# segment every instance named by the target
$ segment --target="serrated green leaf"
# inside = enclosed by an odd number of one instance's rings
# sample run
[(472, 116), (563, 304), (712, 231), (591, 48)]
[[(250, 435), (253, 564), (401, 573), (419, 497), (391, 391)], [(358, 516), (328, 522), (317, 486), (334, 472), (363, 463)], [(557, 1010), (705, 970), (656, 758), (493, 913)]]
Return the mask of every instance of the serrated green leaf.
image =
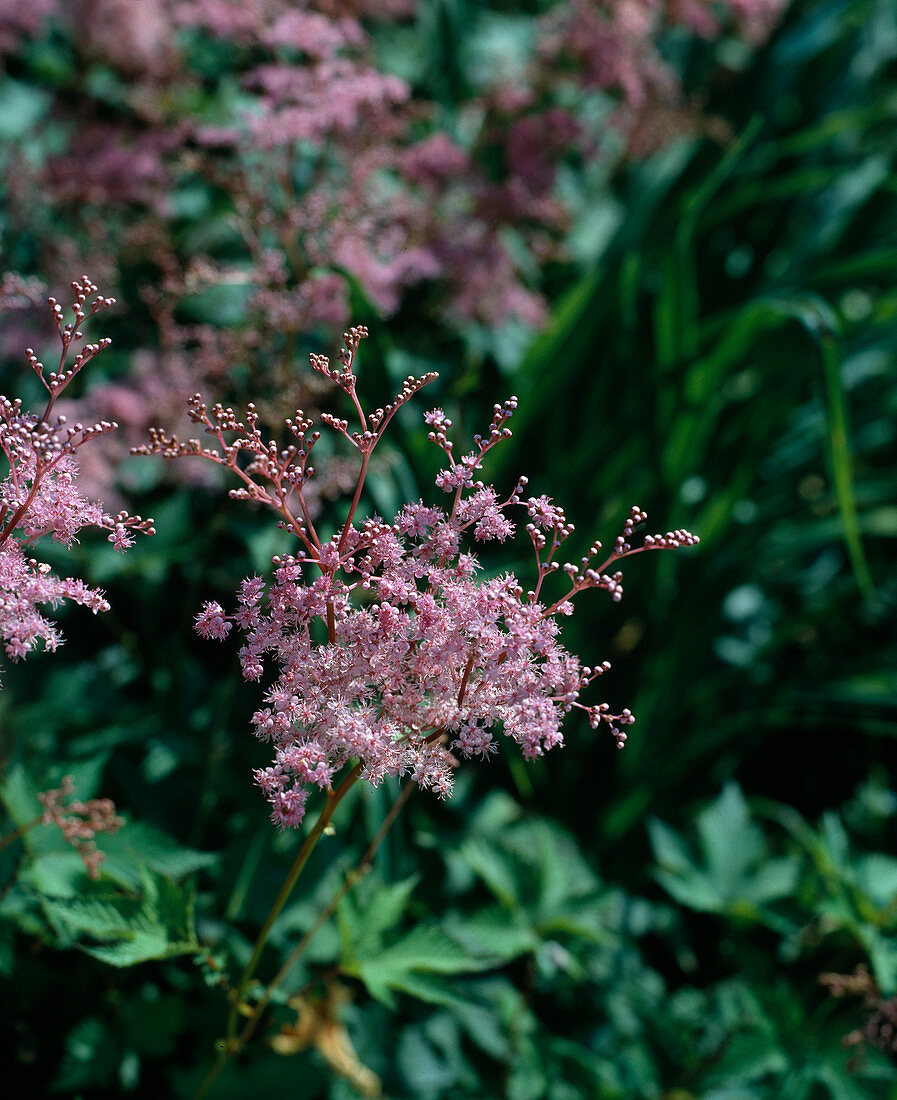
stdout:
[(65, 844), (57, 829), (48, 827), (46, 831), (54, 833), (58, 847), (54, 850), (48, 850), (37, 855), (19, 872), (19, 881), (30, 886), (38, 893), (47, 897), (69, 898), (79, 896), (88, 878), (85, 866), (78, 853), (73, 849)]
[(471, 973), (495, 967), (501, 960), (494, 958), (489, 959), (474, 956), (436, 927), (419, 925), (406, 936), (383, 951), (371, 957), (358, 959), (347, 959), (343, 964), (343, 971), (362, 980), (373, 996), (391, 1006), (393, 1002), (392, 992), (400, 988), (408, 974), (454, 974)]
[(771, 859), (761, 830), (751, 819), (747, 805), (739, 788), (729, 783), (717, 799), (698, 816), (697, 825), (704, 860), (701, 864), (693, 858), (682, 840), (660, 822), (649, 823), (649, 831), (652, 845), (661, 865), (654, 876), (677, 901), (699, 911), (718, 912), (749, 920), (762, 920), (781, 930), (781, 921), (761, 909), (769, 902), (789, 895), (796, 887), (800, 867), (799, 860), (793, 856)]
[(29, 892), (13, 888), (0, 899), (0, 917), (4, 923), (10, 924), (27, 936), (39, 937), (46, 933), (46, 923), (40, 900)]
[(510, 912), (504, 907), (495, 906), (479, 910), (469, 918), (447, 918), (444, 927), (448, 936), (476, 957), (507, 960), (536, 951), (541, 941), (523, 914)]
[(199, 948), (196, 943), (179, 943), (172, 941), (162, 932), (149, 931), (135, 934), (133, 938), (108, 946), (99, 946), (91, 947), (80, 945), (82, 951), (101, 962), (117, 968), (125, 968), (149, 961), (174, 957), (191, 953)]
[(106, 857), (102, 869), (104, 875), (114, 879), (127, 888), (136, 889), (141, 883), (144, 869), (148, 868), (164, 876), (177, 880), (216, 863), (219, 857), (213, 853), (196, 851), (182, 846), (173, 838), (160, 830), (140, 822), (130, 822), (113, 836), (102, 837), (99, 842)]
[(46, 911), (66, 924), (74, 933), (85, 932), (99, 940), (119, 938), (125, 930), (140, 930), (142, 922), (143, 901), (137, 898), (118, 895), (109, 897), (81, 898), (50, 898), (43, 903)]
[(459, 853), (464, 862), (480, 877), (489, 889), (503, 905), (511, 909), (519, 903), (519, 890), (514, 867), (508, 855), (496, 848), (495, 843), (476, 837), (469, 837), (462, 845)]
[(475, 957), (448, 938), (440, 928), (426, 925), (419, 925), (406, 936), (373, 959), (366, 961), (365, 965), (400, 966), (403, 970), (447, 974), (473, 972), (495, 966), (497, 960)]
[(651, 819), (648, 823), (649, 838), (655, 860), (666, 874), (676, 875), (694, 872), (696, 868), (687, 846), (675, 831), (658, 819)]
[(739, 788), (733, 784), (727, 784), (720, 796), (698, 815), (697, 824), (702, 850), (706, 858), (708, 874), (721, 896), (735, 897), (750, 867), (764, 856), (766, 850), (761, 831), (751, 820), (747, 805)]
[(82, 950), (96, 958), (115, 966), (124, 967), (153, 959), (166, 958), (198, 950), (193, 921), (194, 893), (192, 889), (182, 889), (170, 880), (148, 871), (143, 875), (143, 892), (140, 898), (118, 895), (106, 897), (45, 899), (44, 904), (48, 917), (64, 926)]
[(420, 880), (420, 875), (414, 875), (398, 883), (386, 884), (370, 878), (366, 881), (363, 895), (359, 898), (349, 894), (340, 904), (338, 918), (345, 949), (353, 954), (363, 955), (380, 950), (384, 933), (398, 924), (406, 910), (414, 890)]

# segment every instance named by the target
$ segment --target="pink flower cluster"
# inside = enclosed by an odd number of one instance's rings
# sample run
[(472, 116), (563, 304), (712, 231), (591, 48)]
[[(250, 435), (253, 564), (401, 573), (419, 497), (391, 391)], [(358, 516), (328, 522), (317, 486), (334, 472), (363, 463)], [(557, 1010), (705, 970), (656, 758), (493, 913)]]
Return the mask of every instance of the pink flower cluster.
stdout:
[[(353, 365), (365, 328), (350, 329), (338, 367), (322, 356), (311, 356), (312, 368), (332, 379), (348, 396), (360, 423), (353, 431), (346, 420), (325, 413), (321, 420), (350, 444), (359, 459), (359, 472), (345, 523), (329, 540), (320, 538), (305, 502), (305, 487), (315, 471), (309, 459), (320, 434), (301, 410), (286, 425), (293, 441), (285, 448), (262, 438), (253, 406), (241, 421), (233, 410), (191, 399), (191, 417), (218, 445), (205, 448), (197, 438), (183, 442), (157, 429), (141, 452), (174, 457), (197, 455), (232, 470), (244, 483), (230, 495), (268, 505), (300, 543), (297, 554), (277, 559), (271, 586), (256, 576), (242, 581), (235, 613), (209, 601), (196, 618), (200, 636), (223, 640), (235, 625), (245, 636), (240, 655), (244, 677), (257, 682), (270, 667), (277, 675), (253, 721), (257, 736), (274, 744), (274, 763), (255, 774), (271, 805), (273, 821), (284, 827), (301, 823), (310, 787), (330, 789), (337, 771), (358, 760), (362, 777), (376, 785), (386, 776), (406, 775), (444, 797), (452, 791), (455, 755), (488, 758), (504, 733), (532, 760), (562, 743), (561, 722), (574, 706), (586, 711), (593, 727), (607, 726), (621, 748), (633, 718), (628, 708), (615, 715), (606, 703), (588, 706), (579, 701), (582, 690), (611, 666), (584, 666), (560, 644), (561, 619), (573, 613), (573, 598), (586, 589), (605, 589), (616, 601), (622, 596), (622, 575), (614, 563), (644, 550), (693, 545), (699, 540), (685, 530), (649, 536), (636, 546), (629, 540), (647, 516), (636, 506), (606, 560), (596, 565), (601, 546), (596, 541), (581, 562), (561, 564), (555, 555), (573, 530), (562, 509), (545, 496), (526, 497), (524, 477), (505, 500), (478, 478), (486, 453), (511, 434), (507, 423), (517, 405), (515, 397), (495, 407), (489, 429), (467, 454), (457, 455), (449, 435), (452, 423), (439, 408), (426, 415), (430, 439), (443, 451), (446, 461), (435, 482), (449, 499), (444, 508), (411, 502), (388, 523), (375, 515), (359, 520), (358, 510), (372, 453), (397, 409), (435, 376), (409, 377), (393, 403), (367, 414), (359, 402)], [(486, 576), (471, 545), (506, 541), (517, 531), (519, 513), (535, 556), (536, 585), (527, 591), (512, 572)], [(550, 599), (542, 590), (554, 572), (566, 576), (565, 590)]]
[[(79, 423), (69, 424), (65, 416), (54, 412), (58, 397), (89, 362), (109, 344), (108, 338), (93, 344), (84, 344), (81, 329), (87, 319), (113, 305), (115, 300), (101, 296), (87, 276), (72, 284), (75, 294), (72, 322), (65, 322), (63, 311), (54, 298), (48, 299), (62, 348), (57, 370), (47, 372), (31, 348), (27, 349), (28, 363), (49, 396), (40, 416), (24, 410), (21, 400), (0, 396), (0, 447), (9, 468), (0, 486), (0, 635), (13, 661), (25, 656), (41, 641), (48, 650), (55, 650), (62, 640), (56, 627), (37, 609), (40, 604), (55, 606), (67, 599), (85, 606), (95, 613), (109, 609), (103, 593), (79, 580), (54, 576), (49, 566), (28, 555), (31, 547), (45, 535), (68, 546), (83, 527), (93, 526), (108, 530), (108, 540), (121, 552), (133, 544), (135, 530), (153, 534), (152, 521), (123, 512), (113, 516), (79, 493), (77, 452), (86, 444), (117, 427), (107, 420), (88, 426)], [(11, 279), (2, 281), (7, 293), (28, 290)], [(74, 363), (67, 365), (70, 352), (75, 351)]]
[(553, 6), (540, 21), (539, 55), (540, 61), (536, 85), (559, 79), (577, 90), (598, 89), (613, 96), (616, 106), (606, 127), (624, 137), (630, 156), (642, 157), (663, 146), (679, 134), (691, 132), (708, 123), (697, 104), (689, 102), (677, 72), (664, 57), (662, 46), (664, 33), (673, 27), (707, 40), (718, 39), (729, 27), (750, 44), (760, 45), (778, 21), (789, 0), (673, 0), (667, 4), (654, 0), (566, 0)]
[(99, 832), (113, 835), (125, 824), (124, 819), (116, 815), (114, 802), (107, 798), (92, 799), (86, 802), (70, 799), (75, 789), (72, 776), (64, 776), (59, 788), (40, 793), (37, 797), (45, 809), (40, 823), (54, 825), (59, 828), (66, 842), (75, 848), (83, 862), (91, 879), (98, 879), (100, 875), (99, 869), (105, 857), (97, 847), (94, 838)]
[[(43, 269), (56, 280), (86, 257), (111, 285), (139, 285), (154, 337), (143, 340), (134, 326), (138, 367), (124, 381), (86, 395), (76, 417), (119, 420), (130, 443), (141, 440), (149, 423), (174, 423), (169, 393), (208, 387), (228, 394), (229, 378), (251, 376), (256, 392), (291, 393), (277, 415), (314, 398), (295, 389), (297, 345), (309, 337), (330, 339), (348, 323), (354, 288), (359, 288), (383, 318), (396, 313), (414, 289), (422, 312), (441, 318), (449, 334), (483, 346), (484, 331), (510, 322), (536, 328), (546, 317), (540, 283), (545, 263), (568, 263), (583, 189), (556, 186), (562, 166), (570, 181), (623, 138), (630, 155), (644, 155), (682, 132), (707, 123), (683, 93), (679, 75), (663, 58), (661, 39), (671, 26), (711, 39), (733, 25), (755, 41), (772, 23), (785, 0), (675, 0), (559, 0), (533, 23), (533, 55), (520, 69), (470, 77), (470, 94), (448, 107), (415, 97), (408, 83), (378, 66), (375, 23), (414, 18), (415, 0), (37, 0), (28, 7), (0, 0), (0, 53), (13, 53), (42, 28), (64, 37), (78, 78), (52, 106), (54, 152), (43, 162), (8, 148), (7, 213), (12, 233), (69, 219), (66, 232), (45, 233), (40, 242)], [(81, 479), (110, 501), (121, 452), (117, 437), (93, 449)], [(186, 323), (190, 299), (236, 287), (244, 293), (226, 323)], [(225, 205), (229, 227), (207, 229), (177, 206), (182, 201)], [(229, 58), (220, 71), (201, 77), (202, 58), (218, 44)], [(597, 88), (615, 109), (595, 112)]]
[[(267, 314), (290, 312), (292, 327), (305, 330), (332, 321), (337, 308), (340, 327), (347, 322), (348, 306), (344, 272), (354, 277), (383, 316), (395, 313), (407, 288), (425, 282), (440, 284), (443, 313), (495, 324), (514, 316), (537, 324), (545, 314), (541, 297), (525, 287), (522, 273), (500, 231), (509, 220), (520, 220), (521, 211), (492, 201), (495, 190), (472, 157), (442, 132), (419, 139), (420, 121), (432, 112), (430, 106), (412, 101), (409, 84), (374, 65), (370, 41), (357, 15), (330, 3), (309, 3), (301, 9), (280, 0), (256, 0), (241, 6), (239, 31), (234, 10), (217, 0), (184, 6), (178, 19), (203, 23), (214, 35), (252, 42), (272, 57), (244, 73), (243, 84), (253, 101), (236, 125), (199, 127), (196, 141), (208, 147), (210, 167), (219, 155), (218, 177), (231, 194), (242, 196), (243, 236), (254, 257), (253, 278), (260, 290), (251, 304)], [(257, 246), (274, 235), (291, 271), (267, 266)], [(312, 284), (333, 281), (327, 272), (339, 271), (337, 295), (313, 293)], [(371, 2), (361, 14), (374, 15), (382, 5)], [(313, 150), (314, 170), (305, 166)], [(384, 14), (395, 18), (395, 4)], [(300, 274), (298, 289), (289, 283)]]

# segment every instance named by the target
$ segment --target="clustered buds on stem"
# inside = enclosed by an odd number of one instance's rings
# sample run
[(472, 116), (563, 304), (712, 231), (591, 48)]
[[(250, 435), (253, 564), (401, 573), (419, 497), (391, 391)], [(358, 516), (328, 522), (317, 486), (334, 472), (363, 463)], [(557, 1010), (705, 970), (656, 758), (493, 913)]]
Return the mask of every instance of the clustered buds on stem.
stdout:
[[(515, 397), (495, 407), (488, 433), (474, 437), (474, 449), (457, 459), (449, 435), (452, 423), (439, 408), (426, 413), (429, 435), (449, 460), (435, 482), (452, 500), (446, 509), (410, 502), (389, 522), (377, 516), (355, 520), (372, 453), (395, 411), (436, 375), (408, 378), (393, 403), (366, 415), (356, 393), (355, 359), (366, 329), (350, 328), (336, 368), (323, 356), (311, 356), (311, 368), (332, 378), (351, 399), (360, 425), (351, 431), (347, 421), (325, 414), (321, 419), (360, 453), (360, 468), (345, 522), (331, 539), (323, 540), (314, 526), (303, 493), (313, 469), (307, 462), (318, 435), (301, 409), (286, 425), (297, 442), (285, 448), (262, 438), (252, 406), (244, 418), (216, 404), (210, 411), (197, 395), (190, 401), (190, 415), (218, 445), (204, 448), (197, 439), (183, 443), (157, 429), (140, 452), (174, 457), (198, 455), (232, 470), (244, 485), (232, 493), (270, 506), (300, 543), (294, 555), (276, 558), (272, 584), (253, 576), (242, 581), (234, 614), (209, 601), (196, 617), (196, 630), (204, 637), (223, 639), (235, 625), (245, 634), (240, 656), (245, 679), (261, 680), (267, 660), (278, 673), (252, 720), (257, 736), (274, 744), (274, 763), (255, 774), (272, 807), (272, 819), (282, 827), (299, 825), (311, 786), (331, 791), (338, 771), (358, 760), (362, 777), (375, 785), (387, 776), (407, 775), (443, 796), (452, 792), (455, 755), (487, 757), (497, 750), (496, 735), (504, 732), (531, 759), (562, 743), (561, 722), (574, 707), (586, 712), (594, 729), (605, 724), (621, 748), (634, 717), (627, 708), (615, 715), (606, 703), (586, 707), (578, 700), (584, 688), (611, 667), (606, 660), (596, 667), (583, 666), (559, 644), (560, 617), (572, 614), (574, 597), (587, 588), (603, 588), (617, 601), (622, 595), (621, 571), (607, 572), (613, 562), (644, 551), (696, 544), (698, 538), (682, 530), (648, 537), (638, 546), (629, 541), (647, 515), (635, 506), (606, 561), (593, 566), (602, 545), (596, 541), (579, 564), (556, 562), (555, 554), (574, 528), (548, 496), (525, 497), (526, 477), (505, 500), (476, 476), (488, 451), (511, 434), (507, 422), (518, 405)], [(478, 580), (479, 562), (464, 542), (505, 541), (517, 530), (509, 512), (523, 507), (536, 561), (536, 585), (526, 593), (512, 572)], [(555, 571), (567, 575), (569, 589), (549, 604), (542, 596), (543, 581)], [(316, 622), (326, 627), (326, 642), (317, 641)]]
[(40, 823), (54, 825), (59, 828), (66, 842), (72, 845), (78, 853), (91, 879), (98, 879), (100, 875), (99, 869), (105, 857), (97, 847), (94, 838), (99, 832), (113, 835), (125, 824), (124, 819), (116, 815), (114, 803), (110, 799), (98, 798), (83, 802), (71, 798), (75, 788), (72, 776), (63, 777), (59, 788), (40, 793), (38, 798), (44, 808)]
[[(28, 364), (48, 393), (47, 405), (39, 416), (24, 410), (21, 399), (0, 396), (0, 450), (5, 456), (9, 469), (0, 486), (0, 635), (12, 660), (26, 656), (39, 642), (52, 651), (62, 642), (55, 626), (40, 614), (36, 605), (70, 599), (97, 612), (109, 609), (102, 592), (78, 580), (55, 577), (48, 566), (25, 554), (24, 550), (46, 535), (69, 546), (84, 526), (96, 526), (108, 530), (108, 540), (121, 552), (133, 545), (135, 532), (154, 534), (152, 522), (122, 511), (113, 516), (106, 513), (100, 503), (87, 500), (77, 489), (77, 452), (84, 444), (118, 427), (114, 422), (69, 425), (65, 416), (53, 413), (58, 398), (85, 366), (111, 343), (106, 339), (77, 348), (83, 339), (82, 326), (86, 320), (114, 305), (114, 299), (98, 295), (97, 288), (86, 275), (74, 283), (73, 321), (65, 322), (63, 309), (54, 297), (48, 300), (62, 348), (57, 369), (48, 372), (31, 347), (26, 352)], [(74, 363), (68, 366), (69, 354), (75, 350)]]

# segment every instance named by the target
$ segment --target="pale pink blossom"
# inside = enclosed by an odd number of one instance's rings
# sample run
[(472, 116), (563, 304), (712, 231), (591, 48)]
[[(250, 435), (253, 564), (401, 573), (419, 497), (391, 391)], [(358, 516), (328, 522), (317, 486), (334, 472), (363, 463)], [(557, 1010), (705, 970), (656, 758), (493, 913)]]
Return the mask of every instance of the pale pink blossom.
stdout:
[[(505, 498), (478, 479), (486, 453), (511, 434), (507, 424), (517, 405), (515, 397), (495, 407), (489, 428), (466, 454), (456, 456), (449, 420), (440, 408), (425, 414), (430, 437), (447, 461), (436, 482), (452, 496), (443, 508), (411, 501), (390, 522), (375, 515), (360, 520), (357, 512), (372, 454), (396, 410), (436, 376), (409, 377), (393, 403), (367, 413), (357, 398), (354, 360), (367, 329), (358, 326), (345, 334), (346, 346), (337, 364), (313, 354), (310, 365), (345, 391), (357, 414), (358, 426), (324, 413), (322, 421), (351, 445), (359, 460), (358, 480), (344, 524), (328, 539), (320, 537), (304, 496), (314, 472), (310, 457), (320, 434), (301, 410), (285, 424), (293, 442), (285, 447), (263, 438), (253, 405), (242, 418), (232, 409), (191, 398), (190, 417), (212, 442), (180, 441), (156, 428), (141, 453), (200, 457), (229, 469), (243, 484), (230, 495), (268, 505), (297, 540), (296, 553), (275, 559), (270, 583), (254, 575), (241, 583), (235, 613), (209, 601), (196, 618), (200, 635), (223, 639), (234, 625), (244, 637), (239, 656), (245, 679), (269, 683), (252, 723), (257, 736), (273, 746), (273, 764), (254, 773), (280, 827), (300, 824), (310, 788), (330, 789), (336, 775), (354, 761), (370, 784), (404, 775), (443, 797), (451, 793), (457, 756), (489, 758), (501, 737), (511, 739), (529, 761), (563, 744), (562, 722), (574, 707), (586, 712), (593, 727), (606, 726), (621, 747), (633, 718), (628, 708), (614, 714), (608, 704), (584, 705), (579, 696), (610, 664), (586, 667), (560, 644), (561, 619), (572, 611), (574, 598), (587, 589), (605, 589), (616, 601), (622, 594), (622, 572), (611, 567), (623, 558), (647, 550), (694, 544), (699, 540), (684, 530), (649, 536), (636, 546), (631, 540), (646, 514), (633, 507), (610, 553), (600, 563), (600, 542), (577, 564), (558, 562), (557, 550), (574, 531), (561, 508), (545, 496), (527, 497), (523, 477)], [(515, 534), (519, 514), (535, 557), (535, 584), (527, 590), (512, 572), (483, 577), (467, 542), (502, 542)]]
[[(78, 579), (59, 578), (46, 564), (29, 555), (32, 547), (46, 536), (69, 547), (84, 527), (97, 527), (108, 531), (107, 538), (121, 552), (133, 545), (133, 531), (153, 533), (152, 522), (124, 512), (109, 515), (99, 502), (91, 501), (78, 490), (78, 453), (85, 444), (95, 441), (117, 426), (106, 420), (90, 425), (71, 423), (56, 410), (57, 399), (84, 367), (110, 343), (106, 340), (84, 345), (81, 329), (89, 318), (115, 303), (101, 295), (86, 275), (74, 285), (73, 321), (65, 322), (62, 309), (52, 297), (49, 301), (62, 348), (57, 370), (48, 372), (31, 349), (26, 352), (29, 365), (49, 395), (41, 415), (24, 410), (21, 400), (0, 396), (0, 453), (4, 454), (8, 470), (0, 486), (0, 634), (8, 656), (15, 661), (28, 655), (39, 643), (52, 652), (62, 643), (57, 627), (37, 609), (41, 605), (57, 606), (66, 599), (86, 607), (95, 613), (109, 609), (103, 593)], [(74, 363), (67, 361), (74, 351)]]

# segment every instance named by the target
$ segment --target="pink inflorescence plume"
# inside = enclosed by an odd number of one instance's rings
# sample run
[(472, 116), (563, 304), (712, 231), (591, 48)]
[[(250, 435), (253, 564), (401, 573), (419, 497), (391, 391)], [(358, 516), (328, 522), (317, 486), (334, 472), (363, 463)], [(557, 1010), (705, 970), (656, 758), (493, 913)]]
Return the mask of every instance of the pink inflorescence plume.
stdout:
[[(33, 544), (46, 535), (69, 546), (83, 527), (94, 526), (108, 530), (108, 540), (121, 552), (133, 545), (135, 531), (153, 534), (152, 521), (123, 512), (107, 514), (100, 503), (88, 500), (77, 490), (79, 448), (117, 427), (113, 422), (103, 421), (92, 425), (68, 424), (65, 417), (54, 412), (58, 397), (87, 364), (111, 342), (107, 339), (84, 345), (81, 329), (87, 319), (115, 304), (113, 299), (101, 296), (86, 275), (74, 283), (73, 321), (65, 323), (63, 311), (54, 298), (48, 299), (62, 346), (58, 369), (48, 372), (30, 347), (26, 352), (28, 362), (49, 396), (40, 416), (24, 410), (22, 401), (0, 395), (0, 450), (5, 456), (9, 469), (0, 486), (0, 631), (8, 656), (14, 660), (24, 657), (41, 641), (48, 650), (55, 650), (62, 640), (57, 628), (37, 610), (40, 604), (55, 606), (67, 599), (86, 606), (95, 613), (109, 609), (103, 593), (80, 580), (55, 577), (49, 566), (28, 555)], [(67, 364), (71, 352), (75, 361)]]
[[(562, 743), (561, 722), (574, 706), (586, 711), (593, 727), (607, 726), (621, 748), (634, 717), (628, 709), (614, 715), (607, 704), (587, 706), (579, 702), (581, 691), (611, 665), (583, 666), (559, 641), (561, 619), (573, 612), (573, 598), (587, 588), (602, 588), (618, 601), (622, 593), (622, 572), (613, 568), (618, 560), (646, 550), (693, 545), (698, 538), (681, 530), (630, 541), (646, 514), (634, 507), (619, 538), (601, 565), (597, 541), (579, 564), (557, 562), (557, 551), (573, 530), (562, 509), (545, 496), (526, 497), (524, 477), (505, 499), (477, 478), (486, 453), (511, 434), (507, 424), (517, 405), (516, 397), (495, 406), (490, 427), (469, 452), (458, 456), (450, 439), (451, 422), (439, 408), (426, 414), (430, 438), (446, 456), (435, 483), (448, 497), (445, 507), (409, 502), (389, 523), (375, 515), (359, 520), (358, 511), (371, 456), (396, 410), (436, 375), (408, 378), (393, 403), (368, 414), (357, 397), (354, 361), (366, 329), (357, 326), (344, 335), (346, 346), (336, 366), (323, 356), (311, 356), (311, 366), (344, 390), (358, 418), (358, 427), (327, 413), (320, 419), (355, 449), (361, 465), (346, 520), (330, 539), (321, 539), (305, 503), (305, 488), (314, 471), (310, 458), (320, 434), (300, 409), (286, 424), (293, 440), (285, 449), (262, 437), (253, 405), (243, 418), (219, 404), (209, 409), (197, 394), (190, 402), (191, 417), (217, 444), (207, 448), (197, 439), (184, 442), (157, 429), (141, 452), (172, 457), (198, 455), (231, 469), (244, 483), (230, 495), (270, 506), (300, 543), (296, 554), (276, 559), (272, 584), (254, 576), (242, 581), (234, 614), (209, 601), (196, 617), (200, 636), (223, 640), (235, 626), (245, 635), (240, 655), (244, 677), (257, 682), (271, 666), (277, 675), (253, 721), (257, 736), (274, 744), (274, 763), (255, 774), (273, 809), (272, 820), (284, 827), (301, 823), (310, 787), (330, 788), (339, 769), (357, 760), (363, 777), (375, 785), (387, 776), (407, 775), (443, 797), (451, 792), (457, 754), (486, 758), (496, 751), (498, 734), (510, 737), (529, 760)], [(470, 543), (502, 542), (515, 535), (519, 513), (535, 555), (535, 586), (526, 591), (512, 572), (484, 577)], [(549, 600), (542, 585), (556, 571), (567, 575), (566, 591)]]
[(102, 798), (92, 799), (87, 802), (71, 799), (75, 789), (72, 776), (64, 776), (59, 788), (40, 793), (37, 797), (44, 808), (40, 823), (54, 825), (59, 828), (66, 842), (72, 845), (78, 853), (91, 879), (99, 879), (99, 869), (105, 857), (97, 847), (94, 839), (96, 835), (104, 832), (112, 836), (125, 824), (124, 819), (116, 815), (114, 803), (110, 799)]

